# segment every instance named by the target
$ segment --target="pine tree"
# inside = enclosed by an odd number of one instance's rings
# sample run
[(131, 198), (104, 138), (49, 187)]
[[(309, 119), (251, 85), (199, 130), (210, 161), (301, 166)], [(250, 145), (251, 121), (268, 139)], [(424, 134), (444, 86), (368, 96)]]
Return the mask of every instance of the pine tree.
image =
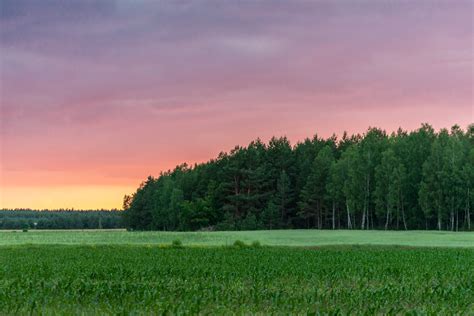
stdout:
[(205, 163), (192, 166), (181, 164), (171, 171), (162, 172), (158, 178), (149, 177), (130, 197), (124, 200), (124, 220), (129, 228), (146, 229), (173, 230), (220, 229), (298, 227), (336, 228), (340, 227), (368, 229), (373, 228), (403, 228), (408, 229), (432, 228), (456, 230), (472, 229), (471, 222), (473, 199), (474, 125), (469, 126), (466, 132), (457, 126), (435, 133), (431, 126), (424, 123), (420, 129), (409, 133), (400, 129), (389, 136), (382, 130), (371, 128), (363, 135), (344, 136), (339, 143), (334, 135), (325, 140), (316, 136), (292, 147), (286, 138), (272, 138), (268, 146), (257, 139), (245, 147), (236, 147), (228, 153), (222, 153), (216, 158)]
[(326, 187), (327, 197), (331, 204), (332, 212), (332, 229), (336, 229), (336, 217), (338, 221), (337, 227), (340, 227), (340, 219), (341, 221), (340, 208), (345, 207), (344, 184), (346, 180), (347, 176), (347, 172), (343, 161), (339, 160), (340, 161), (334, 161), (332, 162)]
[(279, 215), (279, 219), (280, 227), (286, 227), (288, 223), (287, 222), (287, 216), (290, 212), (290, 206), (293, 200), (293, 192), (291, 188), (290, 178), (284, 170), (280, 174), (279, 178), (277, 182), (277, 189), (274, 196), (273, 202), (277, 208)]
[(279, 224), (280, 214), (280, 209), (273, 199), (270, 199), (267, 205), (262, 213), (262, 221), (266, 228), (270, 229), (271, 230), (277, 228), (278, 222)]
[(465, 195), (465, 199), (464, 197), (465, 202), (464, 207), (465, 213), (464, 222), (467, 230), (471, 230), (471, 221), (472, 207), (474, 204), (474, 147), (469, 152), (468, 157), (465, 164), (463, 168), (464, 180), (464, 184), (463, 184)]
[(444, 129), (433, 143), (430, 155), (423, 166), (423, 178), (420, 186), (419, 197), (420, 204), (425, 214), (429, 218), (436, 218), (436, 225), (439, 231), (442, 229), (444, 221), (446, 217), (446, 211), (447, 207), (446, 202), (446, 182), (444, 178), (446, 172), (445, 170), (445, 149), (448, 145), (448, 133)]

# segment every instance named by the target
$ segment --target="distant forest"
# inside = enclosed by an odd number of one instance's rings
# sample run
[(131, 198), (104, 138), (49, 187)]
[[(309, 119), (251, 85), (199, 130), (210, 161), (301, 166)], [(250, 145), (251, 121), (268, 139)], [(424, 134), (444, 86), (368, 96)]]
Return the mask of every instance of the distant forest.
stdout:
[(383, 130), (371, 127), (362, 135), (349, 136), (346, 132), (339, 140), (335, 135), (327, 139), (316, 136), (292, 146), (286, 137), (272, 138), (267, 145), (258, 139), (252, 142), (246, 147), (237, 146), (228, 153), (223, 152), (215, 159), (192, 167), (185, 164), (177, 166), (174, 170), (161, 173), (158, 178), (148, 177), (133, 195), (124, 197), (124, 218), (126, 227), (141, 230), (240, 230), (306, 228), (329, 229), (381, 229), (400, 230), (413, 229), (472, 230), (472, 217), (474, 170), (474, 123), (465, 130), (456, 125), (449, 130), (443, 129), (437, 132), (429, 124), (424, 124), (418, 129), (409, 133), (401, 129), (389, 135)]
[(83, 210), (79, 211), (75, 210), (41, 210), (19, 209), (12, 210), (0, 209), (0, 229), (100, 229), (123, 228), (122, 211), (114, 210)]

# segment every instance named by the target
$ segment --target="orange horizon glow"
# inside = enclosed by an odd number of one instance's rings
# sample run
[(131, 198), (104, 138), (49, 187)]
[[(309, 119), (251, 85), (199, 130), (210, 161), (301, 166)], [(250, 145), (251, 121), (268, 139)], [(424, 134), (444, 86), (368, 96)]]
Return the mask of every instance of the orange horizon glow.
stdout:
[[(66, 174), (53, 176), (50, 172), (48, 178), (49, 183), (39, 180), (43, 178), (39, 172), (25, 174), (23, 178), (16, 175), (11, 176), (12, 181), (9, 185), (3, 185), (0, 194), (0, 208), (10, 209), (19, 208), (42, 209), (122, 209), (123, 197), (134, 193), (142, 181), (146, 180), (149, 175), (157, 177), (160, 172), (170, 170), (179, 164), (186, 163), (191, 166), (197, 163), (201, 163), (217, 157), (218, 150), (216, 154), (200, 160), (176, 160), (176, 163), (172, 160), (165, 165), (160, 166), (151, 164), (148, 170), (155, 170), (155, 172), (149, 172), (141, 169), (142, 175), (137, 177), (131, 175), (127, 178), (120, 179), (112, 184), (108, 183), (106, 178), (92, 178), (98, 175), (94, 173), (89, 175), (85, 174), (78, 180), (68, 182), (69, 176)], [(291, 143), (295, 145), (298, 141), (302, 141), (307, 137), (302, 137)], [(321, 137), (328, 137), (332, 134), (317, 134)], [(254, 138), (242, 144), (234, 144), (245, 146)], [(438, 130), (443, 127), (449, 129), (454, 123), (448, 126), (436, 128)], [(0, 174), (4, 184), (7, 178)], [(399, 128), (394, 128), (386, 132), (394, 132)], [(234, 146), (228, 146), (224, 151), (228, 151)], [(269, 138), (259, 138), (268, 142)], [(78, 173), (71, 171), (70, 176)], [(362, 130), (357, 133), (361, 134), (366, 130)], [(307, 136), (311, 138), (314, 134)], [(466, 126), (461, 126), (464, 130)], [(33, 177), (38, 174), (38, 178)]]
[(122, 200), (120, 198), (136, 189), (134, 186), (71, 186), (21, 187), (8, 187), (3, 189), (4, 200), (0, 205), (0, 209), (4, 208), (6, 209), (25, 208), (42, 210), (43, 209), (74, 209), (78, 210), (89, 209), (122, 209)]

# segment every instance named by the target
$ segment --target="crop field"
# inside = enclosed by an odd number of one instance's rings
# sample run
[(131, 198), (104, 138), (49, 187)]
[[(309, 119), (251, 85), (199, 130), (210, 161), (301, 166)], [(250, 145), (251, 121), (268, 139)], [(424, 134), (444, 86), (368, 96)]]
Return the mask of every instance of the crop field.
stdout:
[[(0, 232), (0, 314), (194, 314), (308, 314), (401, 313), (474, 314), (474, 233), (362, 231), (318, 231), (314, 230), (174, 233), (166, 232), (130, 232), (115, 230), (111, 231), (58, 231)], [(173, 239), (183, 242), (173, 246)], [(243, 241), (238, 245), (233, 245), (236, 240)]]
[(185, 246), (219, 246), (232, 245), (235, 240), (241, 240), (247, 243), (257, 241), (266, 246), (310, 246), (333, 245), (390, 245), (436, 247), (474, 247), (474, 232), (418, 231), (399, 231), (321, 230), (278, 230), (256, 231), (231, 231), (209, 232), (128, 232), (124, 230), (61, 230), (51, 231), (31, 230), (26, 233), (19, 231), (0, 231), (0, 245), (45, 244), (90, 245), (121, 245), (125, 244), (152, 245), (168, 244), (177, 239), (181, 240)]
[(193, 314), (304, 313), (342, 314), (353, 313), (401, 313), (474, 314), (474, 250), (461, 248), (417, 248), (386, 246), (328, 246), (315, 248), (265, 247), (175, 247), (132, 245), (87, 245), (83, 246), (53, 245), (0, 246), (0, 314), (108, 314), (125, 313), (148, 314), (152, 313)]

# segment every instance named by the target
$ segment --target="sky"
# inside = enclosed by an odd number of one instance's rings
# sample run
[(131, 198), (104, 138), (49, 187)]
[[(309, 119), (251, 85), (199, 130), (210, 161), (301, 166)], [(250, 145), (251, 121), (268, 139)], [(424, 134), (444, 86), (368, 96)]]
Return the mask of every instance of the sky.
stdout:
[(265, 142), (272, 136), (287, 136), (293, 144), (315, 134), (325, 137), (343, 132), (362, 133), (371, 125), (392, 131), (400, 127), (411, 131), (427, 121), (437, 129), (458, 124), (464, 128), (473, 121), (474, 51), (474, 1), (393, 1), (337, 1), (246, 1), (42, 0), (0, 0), (0, 208), (121, 208), (123, 194), (131, 194), (148, 175), (156, 176), (182, 162), (203, 162), (238, 145), (245, 145), (259, 136)]

